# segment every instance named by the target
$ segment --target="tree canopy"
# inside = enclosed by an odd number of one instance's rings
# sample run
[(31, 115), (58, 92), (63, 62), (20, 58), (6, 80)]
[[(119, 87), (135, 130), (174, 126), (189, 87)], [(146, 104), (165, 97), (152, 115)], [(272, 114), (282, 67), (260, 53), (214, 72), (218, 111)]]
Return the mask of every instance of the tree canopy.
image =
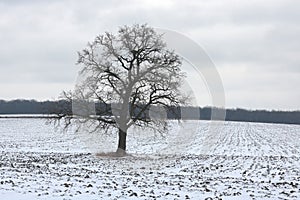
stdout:
[[(87, 47), (78, 53), (78, 59), (77, 63), (82, 67), (79, 74), (80, 80), (77, 84), (76, 89), (71, 94), (73, 102), (77, 102), (76, 107), (80, 107), (80, 111), (74, 114), (81, 115), (85, 112), (84, 118), (92, 118), (97, 121), (97, 128), (117, 128), (119, 131), (119, 142), (118, 149), (126, 151), (126, 137), (128, 128), (132, 126), (140, 126), (159, 130), (165, 127), (166, 123), (163, 119), (157, 120), (150, 118), (148, 113), (152, 106), (164, 108), (183, 105), (187, 103), (188, 97), (184, 95), (180, 89), (182, 83), (185, 76), (181, 69), (182, 63), (180, 56), (173, 51), (167, 48), (166, 44), (163, 40), (163, 35), (159, 34), (152, 28), (145, 24), (141, 25), (136, 24), (132, 26), (124, 26), (120, 28), (116, 35), (108, 32), (101, 35), (97, 36), (93, 42), (88, 43)], [(78, 102), (99, 102), (111, 106), (113, 117), (109, 115), (110, 109), (105, 109), (97, 110), (96, 117), (89, 112), (90, 108), (87, 109)]]

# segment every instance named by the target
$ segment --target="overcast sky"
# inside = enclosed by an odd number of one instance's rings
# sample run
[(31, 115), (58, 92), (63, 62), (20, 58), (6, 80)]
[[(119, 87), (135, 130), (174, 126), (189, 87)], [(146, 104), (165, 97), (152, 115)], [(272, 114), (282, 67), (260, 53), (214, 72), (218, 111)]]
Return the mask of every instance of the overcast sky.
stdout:
[[(73, 89), (79, 67), (75, 65), (77, 58), (76, 52), (84, 48), (88, 41), (92, 41), (96, 35), (108, 31), (116, 31), (119, 26), (137, 23), (147, 23), (151, 26), (175, 30), (187, 36), (202, 46), (213, 61), (222, 79), (226, 97), (226, 107), (233, 108), (239, 107), (254, 109), (263, 109), (300, 110), (300, 1), (294, 0), (255, 0), (249, 1), (217, 0), (208, 0), (170, 1), (166, 0), (122, 1), (96, 0), (92, 1), (28, 0), (0, 0), (0, 99), (15, 99), (19, 98), (44, 100), (57, 98), (62, 90)], [(200, 106), (204, 106), (210, 102), (203, 101)]]

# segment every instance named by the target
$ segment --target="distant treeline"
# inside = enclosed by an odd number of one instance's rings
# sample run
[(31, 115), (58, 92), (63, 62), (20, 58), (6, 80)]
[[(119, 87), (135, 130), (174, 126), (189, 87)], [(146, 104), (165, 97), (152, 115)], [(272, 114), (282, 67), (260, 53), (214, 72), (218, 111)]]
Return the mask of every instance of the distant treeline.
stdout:
[[(8, 101), (0, 100), (0, 114), (4, 115), (15, 114), (15, 115), (20, 114), (30, 115), (37, 114), (72, 114), (72, 105), (70, 102), (62, 100), (58, 101), (43, 101), (41, 102), (33, 100), (16, 100)], [(234, 109), (226, 109), (226, 121), (240, 121), (255, 122), (272, 123), (295, 124), (300, 124), (300, 111), (276, 111), (256, 110)], [(166, 110), (168, 119), (174, 119), (181, 118), (182, 110), (185, 109), (184, 113), (190, 113), (190, 116), (185, 114), (184, 119), (189, 119), (212, 120), (212, 112), (220, 112), (225, 110), (218, 108), (205, 107), (201, 108), (197, 107), (186, 107), (182, 108), (178, 107), (171, 107)], [(99, 110), (111, 105), (96, 104), (96, 108)]]

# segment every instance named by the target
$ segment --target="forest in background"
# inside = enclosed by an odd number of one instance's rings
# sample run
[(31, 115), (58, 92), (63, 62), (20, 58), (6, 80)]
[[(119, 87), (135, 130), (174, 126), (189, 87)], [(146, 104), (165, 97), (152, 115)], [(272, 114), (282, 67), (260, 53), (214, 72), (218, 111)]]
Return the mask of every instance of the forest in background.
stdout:
[[(24, 100), (12, 100), (10, 101), (0, 100), (0, 115), (24, 115), (45, 114), (45, 115), (52, 114), (72, 114), (72, 105), (70, 102), (62, 100), (58, 101), (46, 101)], [(294, 124), (300, 124), (300, 111), (278, 111), (256, 110), (251, 110), (241, 109), (226, 109), (226, 121), (241, 121), (252, 122), (271, 123)], [(219, 108), (203, 107), (185, 107), (184, 109), (189, 111), (186, 113), (198, 113), (199, 115), (185, 116), (185, 119), (202, 120), (211, 120), (212, 108), (217, 112), (223, 110)], [(172, 107), (167, 109), (167, 115), (168, 119), (175, 119), (180, 118), (182, 108), (176, 107)], [(96, 104), (96, 108), (100, 109), (107, 105), (100, 104)]]

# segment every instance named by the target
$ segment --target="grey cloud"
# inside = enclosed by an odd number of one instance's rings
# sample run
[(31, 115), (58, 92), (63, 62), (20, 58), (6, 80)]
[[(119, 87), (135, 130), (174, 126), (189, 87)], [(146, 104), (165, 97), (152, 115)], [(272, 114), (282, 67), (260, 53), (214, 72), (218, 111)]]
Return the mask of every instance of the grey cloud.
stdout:
[[(299, 92), (288, 89), (300, 84), (299, 80), (295, 78), (300, 72), (300, 42), (299, 37), (300, 33), (299, 24), (300, 16), (299, 12), (300, 2), (289, 0), (257, 1), (243, 1), (237, 3), (233, 0), (219, 1), (205, 1), (193, 0), (184, 2), (179, 0), (169, 1), (148, 0), (144, 1), (133, 0), (125, 1), (106, 1), (102, 0), (78, 1), (45, 1), (31, 0), (27, 1), (14, 0), (10, 1), (0, 1), (0, 85), (18, 83), (42, 84), (59, 83), (65, 84), (73, 82), (76, 77), (78, 68), (75, 64), (77, 58), (76, 51), (80, 50), (98, 34), (108, 31), (115, 31), (121, 24), (148, 23), (152, 26), (176, 30), (190, 37), (204, 47), (219, 69), (229, 96), (229, 105), (236, 105), (266, 107), (268, 100), (279, 98), (281, 94), (295, 98), (299, 96)], [(261, 91), (261, 103), (251, 104), (251, 100), (245, 99), (254, 96), (259, 87), (264, 88), (265, 95)], [(278, 107), (299, 108), (299, 103), (291, 102), (291, 106), (284, 106), (289, 103), (287, 98), (284, 103), (278, 101)], [(293, 80), (280, 85), (280, 77), (286, 79), (293, 75)], [(247, 77), (240, 69), (244, 67), (250, 71)], [(272, 91), (275, 84), (277, 88), (276, 92)], [(248, 82), (238, 77), (245, 77)], [(239, 96), (247, 94), (244, 99)], [(221, 70), (229, 70), (227, 74)], [(271, 72), (275, 75), (267, 76)], [(272, 106), (276, 107), (276, 100)], [(268, 94), (273, 97), (268, 98)]]
[(292, 0), (275, 0), (271, 1), (266, 1), (264, 4), (260, 1), (249, 1), (243, 4), (237, 5), (233, 11), (231, 18), (233, 22), (239, 24), (239, 25), (244, 24), (255, 24), (253, 25), (262, 24), (271, 24), (271, 23), (275, 25), (280, 24), (296, 24), (299, 22), (300, 14), (299, 10), (300, 2)]

